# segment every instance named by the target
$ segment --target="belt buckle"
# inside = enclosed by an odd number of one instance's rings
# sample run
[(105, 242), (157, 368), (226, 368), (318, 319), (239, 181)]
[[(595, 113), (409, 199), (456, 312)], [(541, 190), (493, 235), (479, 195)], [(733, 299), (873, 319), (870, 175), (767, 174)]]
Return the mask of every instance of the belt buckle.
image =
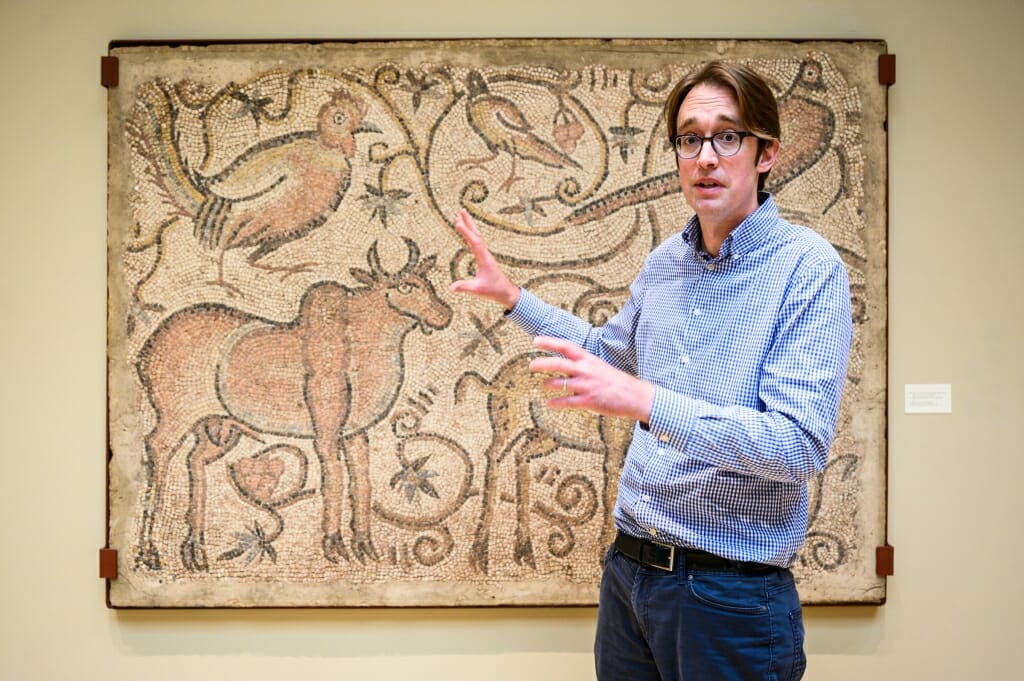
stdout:
[(674, 571), (676, 552), (676, 546), (664, 544), (657, 542), (649, 542), (652, 544), (668, 549), (669, 553), (668, 567), (651, 563), (651, 567), (668, 572), (672, 572)]

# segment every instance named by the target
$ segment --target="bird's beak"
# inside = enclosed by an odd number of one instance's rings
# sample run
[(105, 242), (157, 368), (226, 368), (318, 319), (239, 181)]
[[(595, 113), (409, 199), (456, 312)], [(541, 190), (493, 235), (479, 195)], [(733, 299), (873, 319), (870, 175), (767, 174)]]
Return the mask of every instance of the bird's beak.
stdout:
[(356, 128), (352, 130), (353, 134), (364, 133), (376, 133), (380, 134), (382, 131), (375, 125), (369, 122), (363, 122)]

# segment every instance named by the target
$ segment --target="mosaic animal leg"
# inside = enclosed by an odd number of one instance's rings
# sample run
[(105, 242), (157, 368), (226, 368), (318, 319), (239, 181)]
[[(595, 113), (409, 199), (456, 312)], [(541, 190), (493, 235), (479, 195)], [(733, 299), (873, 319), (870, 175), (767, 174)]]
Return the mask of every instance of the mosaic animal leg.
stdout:
[(231, 297), (244, 297), (240, 289), (226, 281), (224, 277), (224, 260), (226, 253), (225, 249), (221, 249), (217, 261), (217, 278), (206, 283), (218, 286), (224, 289), (227, 294)]
[(160, 556), (153, 537), (154, 523), (162, 509), (162, 498), (169, 462), (174, 452), (180, 445), (184, 437), (179, 434), (178, 439), (173, 439), (177, 430), (169, 425), (166, 421), (159, 422), (145, 438), (145, 457), (143, 465), (146, 481), (146, 489), (144, 498), (143, 511), (138, 550), (135, 561), (137, 566), (142, 565), (152, 570), (160, 570), (162, 566)]
[(497, 501), (499, 451), (500, 445), (496, 438), (485, 454), (485, 466), (481, 497), (482, 499), (481, 512), (471, 549), (469, 558), (471, 566), (478, 572), (487, 575), (489, 567), (489, 552), (490, 532), (494, 515), (494, 507)]
[(536, 568), (530, 524), (531, 502), (531, 479), (530, 462), (537, 458), (547, 456), (558, 447), (558, 443), (548, 434), (538, 429), (528, 431), (520, 446), (516, 450), (516, 522), (514, 538), (513, 557), (516, 563)]
[(310, 407), (315, 429), (314, 449), (319, 460), (321, 472), (321, 494), (323, 507), (322, 520), (322, 547), (325, 558), (334, 563), (350, 558), (341, 533), (341, 524), (343, 477), (342, 459), (346, 453), (340, 432), (348, 413), (349, 386), (340, 387), (330, 376), (322, 375), (308, 379), (307, 395), (330, 395), (340, 403), (329, 401), (325, 404), (313, 403)]
[(380, 560), (372, 541), (370, 522), (371, 512), (371, 490), (369, 456), (369, 441), (366, 433), (362, 432), (347, 438), (345, 445), (345, 458), (349, 479), (349, 494), (352, 511), (351, 524), (352, 534), (352, 550), (355, 558), (361, 562), (367, 557), (376, 560)]
[(499, 190), (509, 192), (515, 183), (524, 179), (524, 177), (516, 174), (517, 158), (515, 154), (511, 154), (512, 161), (509, 175), (502, 183), (499, 187)]
[(205, 547), (205, 531), (207, 492), (206, 466), (224, 456), (237, 445), (243, 433), (253, 434), (251, 430), (235, 420), (219, 416), (210, 416), (199, 420), (191, 430), (197, 441), (187, 459), (189, 478), (189, 506), (185, 516), (186, 536), (181, 545), (181, 556), (184, 567), (191, 571), (208, 571), (208, 564)]
[(323, 506), (322, 525), (322, 547), (325, 558), (334, 563), (350, 558), (340, 530), (342, 491), (342, 468), (340, 457), (344, 452), (339, 445), (330, 448), (315, 447), (321, 466), (321, 493)]
[(503, 446), (505, 431), (499, 430), (492, 443), (485, 454), (485, 468), (482, 495), (481, 513), (470, 554), (470, 562), (473, 568), (483, 574), (487, 574), (489, 569), (490, 534), (494, 518), (495, 508), (500, 499), (498, 488), (499, 465), (522, 437), (522, 433)]
[(247, 260), (251, 266), (275, 274), (281, 274), (281, 281), (285, 280), (290, 276), (296, 274), (309, 272), (314, 270), (319, 264), (315, 262), (306, 262), (289, 265), (271, 265), (260, 262), (258, 258), (251, 257)]

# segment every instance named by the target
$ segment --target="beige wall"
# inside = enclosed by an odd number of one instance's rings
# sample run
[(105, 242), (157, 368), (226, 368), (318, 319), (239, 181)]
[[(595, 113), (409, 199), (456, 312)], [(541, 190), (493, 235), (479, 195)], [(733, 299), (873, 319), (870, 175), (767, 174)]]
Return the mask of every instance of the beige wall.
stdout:
[[(1019, 217), (1024, 151), (1024, 3), (1020, 0), (849, 0), (845, 2), (740, 0), (717, 4), (631, 0), (520, 0), (498, 3), (451, 0), (250, 0), (176, 0), (172, 2), (0, 0), (0, 314), (3, 321), (0, 390), (0, 679), (185, 679), (366, 678), (432, 680), (470, 679), (591, 679), (592, 609), (189, 612), (115, 612), (105, 609), (103, 582), (96, 577), (98, 550), (104, 539), (105, 92), (99, 85), (99, 58), (112, 38), (150, 38), (644, 37), (882, 38), (897, 57), (897, 83), (890, 93), (890, 542), (896, 546), (896, 576), (889, 581), (889, 603), (881, 608), (829, 608), (808, 610), (809, 679), (1017, 679), (1024, 614), (1022, 510), (1024, 451), (1015, 437), (1024, 385), (1021, 255), (1024, 245)], [(904, 383), (952, 383), (954, 414), (945, 416), (903, 415)]]

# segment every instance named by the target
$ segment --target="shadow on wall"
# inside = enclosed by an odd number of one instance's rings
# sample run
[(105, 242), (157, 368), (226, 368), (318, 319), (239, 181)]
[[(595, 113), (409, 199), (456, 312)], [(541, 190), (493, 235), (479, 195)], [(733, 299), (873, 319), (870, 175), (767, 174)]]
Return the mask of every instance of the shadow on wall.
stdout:
[(110, 611), (111, 636), (121, 654), (136, 656), (196, 655), (248, 655), (262, 657), (323, 657), (327, 658), (450, 655), (507, 653), (592, 653), (596, 608), (560, 608), (430, 609), (216, 610)]
[(808, 655), (876, 655), (881, 647), (881, 643), (886, 637), (886, 606), (813, 606), (804, 608), (804, 624), (809, 634), (806, 640), (805, 650)]

